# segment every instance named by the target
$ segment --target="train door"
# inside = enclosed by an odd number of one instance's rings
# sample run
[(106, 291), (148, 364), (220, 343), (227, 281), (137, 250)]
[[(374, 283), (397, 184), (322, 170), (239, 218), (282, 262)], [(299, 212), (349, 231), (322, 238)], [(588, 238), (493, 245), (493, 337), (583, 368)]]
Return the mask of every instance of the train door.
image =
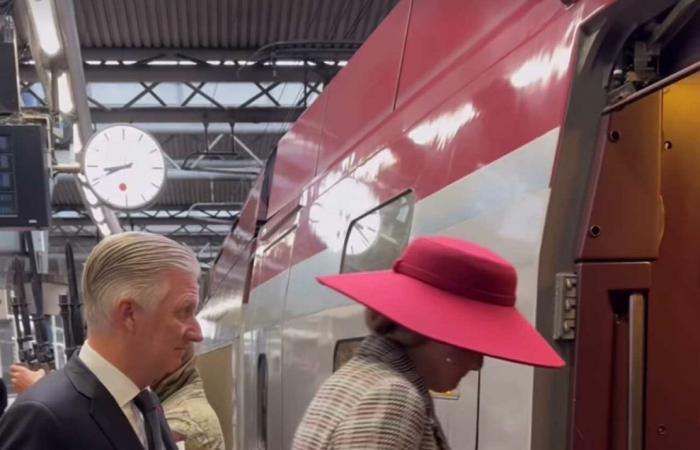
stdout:
[(648, 318), (646, 387), (647, 411), (644, 431), (648, 450), (659, 450), (673, 448), (684, 450), (695, 446), (700, 425), (700, 330), (700, 257), (700, 209), (697, 204), (700, 197), (700, 149), (699, 141), (700, 119), (696, 111), (700, 103), (700, 76), (696, 75), (671, 86), (663, 91), (661, 178), (661, 191), (665, 204), (666, 226), (657, 261), (653, 266)]
[(265, 369), (263, 381), (258, 379), (258, 373), (263, 371), (258, 367), (261, 362), (266, 363), (264, 344), (260, 330), (252, 330), (243, 333), (241, 343), (242, 365), (238, 374), (243, 381), (240, 396), (241, 412), (239, 426), (238, 448), (261, 450), (267, 448), (267, 424), (265, 419), (259, 426), (258, 421), (266, 417), (267, 406), (257, 406), (257, 400), (260, 392), (266, 399), (267, 381), (267, 373)]
[(696, 113), (700, 100), (700, 75), (695, 74), (612, 111), (606, 116), (598, 167), (579, 253), (575, 375), (571, 447), (575, 450), (666, 450), (688, 450), (697, 448), (697, 431), (700, 426), (700, 329), (697, 325), (700, 315), (700, 212), (697, 203), (700, 193), (700, 118)]
[(243, 396), (243, 415), (237, 419), (242, 423), (242, 436), (239, 437), (240, 448), (255, 450), (280, 449), (279, 431), (275, 431), (281, 426), (281, 379), (280, 375), (281, 359), (281, 344), (279, 327), (267, 327), (246, 332), (243, 336), (243, 349), (245, 356), (242, 376), (244, 377), (245, 385)]
[(242, 448), (260, 450), (279, 450), (283, 448), (282, 435), (283, 418), (282, 397), (282, 350), (281, 327), (292, 253), (296, 231), (298, 216), (298, 208), (296, 203), (284, 209), (274, 217), (260, 230), (257, 247), (254, 258), (252, 274), (252, 287), (246, 311), (245, 324), (246, 331), (243, 336), (244, 367), (243, 372), (244, 388), (243, 413), (245, 417), (240, 418), (243, 424)]

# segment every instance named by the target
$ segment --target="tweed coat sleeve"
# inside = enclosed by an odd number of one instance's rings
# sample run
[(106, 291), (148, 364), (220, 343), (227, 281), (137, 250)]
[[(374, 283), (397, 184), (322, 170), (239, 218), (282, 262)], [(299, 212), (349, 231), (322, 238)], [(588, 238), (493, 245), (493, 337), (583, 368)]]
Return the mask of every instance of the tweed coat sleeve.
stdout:
[(428, 420), (425, 402), (415, 387), (408, 382), (398, 381), (394, 379), (379, 384), (367, 392), (349, 415), (338, 426), (333, 434), (330, 447), (334, 450), (373, 450), (416, 449), (420, 448), (425, 425)]

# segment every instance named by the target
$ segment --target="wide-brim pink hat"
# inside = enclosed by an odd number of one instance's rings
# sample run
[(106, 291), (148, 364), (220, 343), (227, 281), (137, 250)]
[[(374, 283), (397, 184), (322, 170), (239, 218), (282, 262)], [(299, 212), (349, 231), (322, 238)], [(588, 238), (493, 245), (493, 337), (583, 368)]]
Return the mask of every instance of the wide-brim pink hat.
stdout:
[(510, 263), (494, 253), (471, 242), (445, 237), (422, 237), (414, 240), (394, 264), (392, 270), (343, 274), (319, 277), (318, 281), (381, 314), (404, 327), (428, 338), (495, 358), (540, 367), (563, 367), (564, 362), (549, 344), (515, 307), (517, 278), (515, 269)]

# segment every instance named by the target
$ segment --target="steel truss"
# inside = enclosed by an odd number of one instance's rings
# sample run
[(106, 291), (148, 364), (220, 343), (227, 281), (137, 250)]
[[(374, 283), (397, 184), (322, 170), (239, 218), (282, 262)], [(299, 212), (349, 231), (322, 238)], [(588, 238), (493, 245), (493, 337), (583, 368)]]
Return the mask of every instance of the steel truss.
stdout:
[[(150, 232), (165, 235), (192, 248), (202, 263), (209, 263), (217, 254), (222, 242), (228, 234), (238, 214), (240, 204), (195, 204), (187, 208), (172, 208), (152, 209), (136, 213), (119, 213), (120, 222), (125, 230)], [(50, 230), (50, 246), (58, 253), (68, 240), (84, 250), (81, 254), (84, 258), (92, 246), (98, 242), (99, 236), (98, 230), (89, 217), (81, 209), (67, 208), (55, 212)]]
[[(286, 54), (290, 49), (274, 46), (256, 54), (215, 53), (206, 51), (142, 51), (136, 56), (128, 51), (83, 51), (83, 70), (85, 74), (88, 110), (93, 123), (131, 122), (140, 123), (204, 124), (205, 149), (182, 160), (169, 158), (169, 173), (191, 179), (203, 178), (210, 181), (216, 177), (228, 177), (232, 180), (255, 176), (263, 163), (260, 149), (253, 149), (233, 131), (236, 124), (255, 123), (267, 124), (262, 134), (265, 142), (269, 124), (294, 122), (344, 65), (344, 59), (332, 60), (334, 49), (317, 49), (313, 59), (302, 54)], [(191, 247), (204, 265), (213, 261), (237, 217), (241, 204), (196, 204), (188, 206), (161, 207), (133, 214), (116, 213), (124, 230), (140, 230), (166, 235)], [(99, 239), (99, 231), (83, 208), (76, 204), (74, 209), (70, 208), (55, 211), (49, 239), (52, 255), (61, 255), (64, 243), (70, 241), (76, 246), (76, 259), (83, 259)], [(45, 111), (50, 103), (43, 88), (39, 83), (32, 63), (25, 61), (21, 68), (21, 89), (26, 106)], [(232, 156), (217, 157), (215, 146), (225, 137), (231, 137)], [(246, 93), (225, 97), (226, 89), (233, 89), (230, 85), (217, 90), (212, 83), (233, 83)], [(227, 125), (231, 131), (217, 134), (210, 140), (207, 132), (210, 124)], [(98, 83), (114, 84), (111, 97), (101, 97)], [(355, 49), (348, 47), (342, 55), (345, 60)], [(166, 89), (177, 89), (179, 97), (174, 102), (172, 92)], [(279, 137), (279, 130), (269, 132), (274, 141)], [(246, 161), (252, 163), (251, 167), (237, 167)]]
[[(138, 93), (120, 101), (109, 100), (94, 94), (87, 96), (93, 121), (97, 123), (130, 122), (158, 122), (179, 123), (183, 122), (224, 123), (233, 122), (240, 123), (293, 122), (301, 115), (311, 101), (322, 92), (323, 88), (344, 65), (344, 61), (272, 60), (268, 58), (263, 61), (237, 60), (228, 59), (208, 60), (184, 52), (154, 54), (139, 60), (92, 60), (83, 65), (89, 93), (95, 83), (138, 83), (141, 89)], [(251, 95), (238, 104), (226, 104), (222, 97), (204, 91), (210, 83), (236, 82), (241, 88), (254, 91)], [(32, 64), (26, 63), (21, 66), (22, 91), (36, 100), (41, 108), (45, 108), (47, 103), (45, 97), (39, 95), (35, 86), (37, 75)], [(156, 91), (157, 87), (166, 83), (189, 93), (182, 102), (165, 101)], [(277, 88), (280, 98), (291, 85), (299, 89), (294, 102), (285, 104), (272, 92)], [(263, 98), (270, 102), (271, 106), (255, 106)], [(144, 99), (150, 99), (152, 104), (148, 106), (137, 106)], [(196, 97), (199, 101), (196, 106), (191, 103)]]

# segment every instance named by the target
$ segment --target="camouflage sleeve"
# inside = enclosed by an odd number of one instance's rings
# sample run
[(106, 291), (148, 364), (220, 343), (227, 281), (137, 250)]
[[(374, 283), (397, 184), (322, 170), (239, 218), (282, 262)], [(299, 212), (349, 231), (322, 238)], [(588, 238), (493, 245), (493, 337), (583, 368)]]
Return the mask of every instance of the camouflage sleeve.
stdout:
[(187, 408), (166, 409), (165, 414), (171, 430), (181, 435), (185, 436), (185, 446), (186, 450), (225, 450), (223, 435), (218, 419), (209, 405), (198, 402), (190, 402)]

